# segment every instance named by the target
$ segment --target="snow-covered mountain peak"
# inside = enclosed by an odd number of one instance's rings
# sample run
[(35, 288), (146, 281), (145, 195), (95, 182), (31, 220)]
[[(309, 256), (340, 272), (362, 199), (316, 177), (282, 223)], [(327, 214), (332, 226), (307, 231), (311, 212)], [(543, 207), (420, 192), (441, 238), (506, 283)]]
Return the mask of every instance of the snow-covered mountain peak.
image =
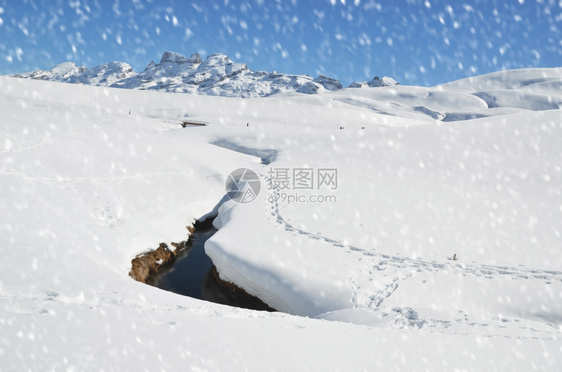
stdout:
[(375, 76), (371, 81), (363, 82), (355, 82), (351, 83), (349, 87), (352, 88), (374, 88), (388, 86), (395, 86), (400, 84), (395, 80), (389, 77), (383, 76), (381, 79), (379, 76)]
[(55, 76), (60, 76), (61, 78), (70, 76), (84, 71), (86, 69), (83, 67), (79, 67), (73, 62), (65, 62), (60, 64), (59, 64), (54, 67), (50, 70)]
[(230, 62), (231, 63), (233, 62), (226, 55), (219, 53), (215, 53), (213, 54), (208, 56), (204, 63), (205, 64), (210, 66), (215, 65), (225, 64)]
[(197, 64), (201, 63), (201, 59), (198, 53), (193, 53), (190, 57), (186, 57), (178, 53), (171, 51), (166, 51), (162, 56), (160, 64), (167, 63), (182, 64), (186, 63)]
[(200, 66), (201, 70), (209, 70), (218, 69), (222, 73), (226, 75), (230, 75), (238, 73), (245, 70), (248, 70), (248, 65), (240, 63), (236, 63), (229, 59), (227, 55), (217, 53), (209, 56), (207, 58)]
[(66, 81), (64, 80), (67, 79), (78, 74), (82, 73), (87, 70), (84, 66), (79, 67), (73, 62), (64, 62), (53, 67), (52, 69), (44, 71), (45, 70), (37, 70), (22, 74), (16, 75), (17, 77), (28, 78), (39, 80)]
[(65, 82), (99, 86), (109, 86), (120, 80), (136, 75), (131, 66), (124, 62), (113, 61), (108, 63), (97, 66), (90, 69), (85, 69), (81, 73), (70, 76)]

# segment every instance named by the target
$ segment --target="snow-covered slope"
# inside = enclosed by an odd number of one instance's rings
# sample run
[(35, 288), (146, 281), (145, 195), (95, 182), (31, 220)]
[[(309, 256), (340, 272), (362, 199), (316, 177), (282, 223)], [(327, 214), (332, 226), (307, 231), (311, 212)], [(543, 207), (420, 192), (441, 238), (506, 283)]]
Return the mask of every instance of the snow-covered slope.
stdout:
[(294, 75), (275, 72), (251, 71), (245, 64), (232, 62), (226, 55), (220, 54), (209, 55), (204, 62), (196, 52), (188, 58), (174, 52), (165, 52), (158, 64), (152, 62), (139, 74), (134, 73), (128, 64), (121, 62), (112, 62), (89, 69), (78, 67), (70, 62), (62, 64), (49, 71), (35, 71), (28, 73), (13, 75), (16, 77), (115, 87), (128, 89), (159, 90), (169, 92), (191, 93), (238, 97), (246, 98), (251, 97), (266, 96), (282, 92), (295, 92), (312, 94), (342, 89), (342, 85), (338, 80), (322, 75), (315, 78), (305, 75)]
[[(243, 99), (119, 89), (0, 77), (0, 242), (3, 254), (0, 264), (0, 369), (9, 371), (32, 370), (411, 370), (532, 370), (559, 371), (562, 365), (562, 236), (562, 109), (543, 110), (547, 103), (560, 101), (560, 92), (553, 88), (562, 77), (555, 69), (504, 72), (505, 86), (463, 85), (424, 88), (397, 86), (372, 89), (348, 89), (319, 95), (281, 94), (266, 98)], [(205, 246), (222, 275), (287, 314), (236, 309), (184, 297), (135, 282), (128, 275), (131, 258), (145, 249), (186, 238), (185, 225), (211, 211), (225, 195), (224, 183), (230, 171), (243, 167), (253, 169), (262, 179), (262, 192), (249, 204), (223, 203), (216, 224), (219, 230)], [(454, 123), (436, 120), (416, 106), (436, 111), (475, 114), (483, 117)], [(526, 94), (528, 76), (546, 76), (533, 84), (534, 104), (519, 109), (517, 93)], [(485, 99), (472, 93), (494, 90), (503, 107), (489, 108)], [(208, 121), (205, 127), (181, 128), (182, 120)], [(384, 97), (392, 111), (383, 114), (377, 96)], [(273, 163), (262, 165), (262, 156), (274, 153)]]
[(521, 112), (521, 109), (533, 111), (544, 110), (556, 110), (562, 107), (562, 97), (560, 93), (562, 69), (558, 68), (549, 69), (533, 69), (506, 71), (458, 81), (433, 87), (391, 86), (377, 89), (348, 89), (332, 93), (335, 100), (354, 106), (373, 110), (382, 114), (400, 117), (406, 117), (426, 121), (435, 121), (452, 122)]
[(439, 86), (446, 90), (459, 90), (468, 92), (483, 99), (490, 108), (501, 107), (506, 107), (530, 110), (547, 110), (558, 109), (562, 107), (562, 99), (560, 94), (562, 85), (562, 68), (552, 68), (550, 69), (526, 69), (498, 72), (477, 77), (465, 79)]

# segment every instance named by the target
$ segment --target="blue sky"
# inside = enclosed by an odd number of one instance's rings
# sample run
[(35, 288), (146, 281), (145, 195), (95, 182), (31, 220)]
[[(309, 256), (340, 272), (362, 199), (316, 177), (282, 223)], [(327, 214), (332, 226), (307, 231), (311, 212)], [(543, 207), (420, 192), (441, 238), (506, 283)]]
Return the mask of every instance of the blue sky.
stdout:
[(324, 74), (339, 79), (345, 86), (354, 81), (371, 80), (375, 75), (392, 77), (405, 85), (431, 85), (505, 69), (533, 67), (562, 67), (562, 0), (462, 1), (413, 0), (405, 1), (345, 0), (249, 0), (245, 1), (113, 0), (0, 0), (0, 75), (39, 69), (48, 69), (61, 62), (70, 61), (89, 67), (115, 60), (128, 62), (139, 73), (152, 60), (158, 62), (163, 52), (171, 50), (187, 56), (198, 51), (203, 58), (217, 52), (227, 54), (233, 61), (245, 63), (253, 70), (278, 71), (288, 73)]

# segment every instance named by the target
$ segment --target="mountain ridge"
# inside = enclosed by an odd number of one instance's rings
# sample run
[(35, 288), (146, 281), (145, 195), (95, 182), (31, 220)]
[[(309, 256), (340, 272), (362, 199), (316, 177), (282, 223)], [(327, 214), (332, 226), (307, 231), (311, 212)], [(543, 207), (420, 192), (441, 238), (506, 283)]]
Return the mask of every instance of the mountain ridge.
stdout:
[[(9, 75), (13, 77), (89, 85), (104, 86), (128, 89), (153, 90), (171, 92), (249, 98), (267, 96), (284, 92), (294, 92), (308, 94), (314, 94), (343, 89), (342, 84), (336, 79), (321, 74), (316, 78), (301, 74), (288, 74), (276, 72), (253, 71), (245, 64), (232, 61), (225, 55), (220, 53), (210, 54), (204, 61), (197, 52), (188, 57), (172, 51), (165, 51), (159, 63), (151, 61), (142, 72), (136, 73), (128, 63), (113, 61), (87, 69), (83, 66), (78, 66), (73, 62), (65, 62), (57, 65), (49, 70), (37, 70), (25, 73)], [(376, 76), (371, 82), (351, 83), (350, 88), (364, 88), (399, 85), (394, 79), (387, 77), (380, 78)]]

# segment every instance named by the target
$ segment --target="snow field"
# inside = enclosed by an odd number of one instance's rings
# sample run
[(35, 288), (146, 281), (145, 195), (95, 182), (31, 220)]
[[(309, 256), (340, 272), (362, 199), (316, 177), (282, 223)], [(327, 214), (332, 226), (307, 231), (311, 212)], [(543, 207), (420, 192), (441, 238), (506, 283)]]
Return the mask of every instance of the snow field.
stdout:
[[(562, 228), (561, 110), (543, 110), (561, 97), (552, 88), (561, 77), (557, 69), (506, 72), (487, 86), (486, 77), (439, 87), (432, 107), (422, 93), (427, 88), (397, 87), (347, 90), (311, 96), (291, 94), (248, 100), (138, 91), (0, 78), (0, 196), (0, 241), (4, 252), (0, 266), (0, 365), (2, 370), (173, 370), (189, 368), (193, 370), (558, 370), (561, 364), (562, 264), (559, 253)], [(222, 203), (216, 223), (220, 229), (205, 247), (224, 278), (235, 282), (272, 306), (298, 316), (247, 311), (191, 299), (134, 282), (127, 275), (133, 256), (159, 243), (186, 239), (185, 225), (210, 212), (225, 194), (224, 181), (230, 172), (243, 166), (255, 170), (264, 180), (259, 198), (248, 204)], [(336, 202), (288, 204), (269, 196), (290, 190), (267, 189), (266, 181), (272, 168), (325, 168), (338, 169), (338, 189), (299, 191), (306, 196), (316, 193), (337, 196)], [(481, 119), (444, 123), (418, 110), (418, 106), (441, 112), (484, 114)], [(487, 109), (473, 92), (493, 91), (501, 107)], [(523, 109), (518, 92), (527, 88), (532, 77), (536, 101)], [(179, 123), (186, 118), (210, 122), (206, 128), (181, 128)], [(391, 115), (380, 115), (378, 94), (396, 109)], [(277, 156), (271, 164), (262, 164), (262, 155), (274, 150)], [(227, 140), (229, 148), (212, 145)]]

